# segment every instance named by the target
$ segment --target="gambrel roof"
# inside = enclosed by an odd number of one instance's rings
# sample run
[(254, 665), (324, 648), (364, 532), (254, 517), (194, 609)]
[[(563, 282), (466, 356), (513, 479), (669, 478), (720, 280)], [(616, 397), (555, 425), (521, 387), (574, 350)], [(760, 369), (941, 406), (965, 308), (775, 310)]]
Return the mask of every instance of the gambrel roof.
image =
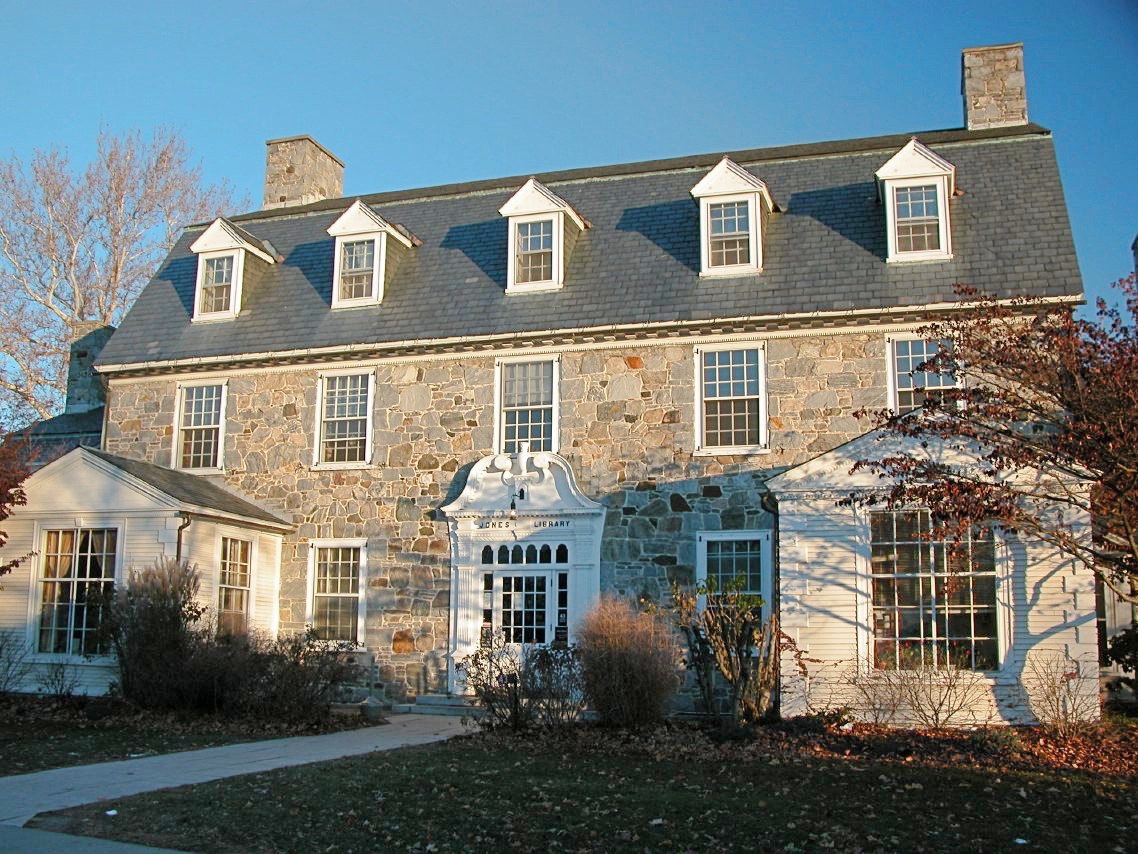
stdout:
[(399, 223), (423, 241), (402, 259), (380, 305), (348, 311), (331, 308), (334, 240), (326, 231), (355, 199), (338, 199), (230, 218), (255, 239), (268, 240), (282, 258), (243, 292), (241, 314), (230, 322), (191, 324), (197, 259), (189, 250), (202, 228), (188, 228), (101, 354), (99, 367), (119, 369), (258, 358), (415, 347), (456, 346), (567, 334), (605, 336), (626, 328), (747, 319), (751, 328), (820, 321), (843, 312), (881, 313), (953, 302), (956, 282), (1001, 294), (1079, 298), (1081, 281), (1050, 133), (1036, 124), (982, 131), (949, 130), (915, 134), (923, 144), (956, 167), (957, 196), (951, 201), (954, 258), (936, 263), (887, 264), (885, 214), (876, 190), (875, 173), (911, 140), (912, 134), (726, 153), (730, 159), (763, 181), (780, 206), (765, 226), (763, 271), (756, 275), (701, 280), (699, 207), (689, 191), (725, 153), (537, 175), (539, 181), (593, 225), (576, 241), (561, 290), (527, 294), (506, 294), (508, 223), (498, 212), (529, 176), (366, 196), (361, 200), (388, 222)]

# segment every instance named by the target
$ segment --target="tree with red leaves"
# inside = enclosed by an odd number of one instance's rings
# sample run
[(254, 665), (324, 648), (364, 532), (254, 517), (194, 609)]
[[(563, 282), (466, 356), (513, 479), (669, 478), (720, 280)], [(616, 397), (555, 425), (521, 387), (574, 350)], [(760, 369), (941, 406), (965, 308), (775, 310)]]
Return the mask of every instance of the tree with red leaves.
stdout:
[[(958, 542), (975, 525), (994, 522), (1009, 530), (1045, 541), (1092, 569), (1106, 585), (1132, 604), (1138, 600), (1138, 286), (1133, 275), (1114, 284), (1125, 304), (1123, 311), (1098, 300), (1096, 319), (1079, 319), (1072, 310), (1035, 297), (1002, 301), (961, 285), (957, 289), (962, 311), (918, 330), (924, 338), (942, 342), (936, 354), (913, 371), (955, 378), (954, 388), (929, 390), (922, 408), (900, 416), (889, 410), (866, 412), (887, 435), (915, 440), (933, 452), (922, 456), (903, 454), (860, 460), (854, 468), (876, 472), (890, 485), (882, 496), (855, 496), (853, 503), (928, 507), (933, 515), (935, 534)], [(1092, 518), (1094, 535), (1069, 519)]]

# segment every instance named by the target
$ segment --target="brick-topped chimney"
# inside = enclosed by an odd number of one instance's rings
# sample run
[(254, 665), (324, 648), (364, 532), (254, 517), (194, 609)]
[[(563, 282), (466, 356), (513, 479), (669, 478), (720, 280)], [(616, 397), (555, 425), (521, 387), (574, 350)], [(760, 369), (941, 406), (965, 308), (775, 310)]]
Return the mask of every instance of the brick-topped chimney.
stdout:
[(962, 90), (966, 128), (970, 130), (1028, 124), (1026, 89), (1022, 43), (1007, 44), (964, 49), (962, 53)]
[(329, 198), (339, 198), (343, 191), (343, 162), (307, 134), (266, 141), (267, 153), (263, 205), (264, 209), (306, 204)]
[(93, 367), (94, 362), (114, 331), (114, 327), (104, 325), (97, 320), (75, 323), (74, 335), (70, 348), (64, 413), (71, 414), (87, 412), (105, 404), (105, 394), (103, 386)]

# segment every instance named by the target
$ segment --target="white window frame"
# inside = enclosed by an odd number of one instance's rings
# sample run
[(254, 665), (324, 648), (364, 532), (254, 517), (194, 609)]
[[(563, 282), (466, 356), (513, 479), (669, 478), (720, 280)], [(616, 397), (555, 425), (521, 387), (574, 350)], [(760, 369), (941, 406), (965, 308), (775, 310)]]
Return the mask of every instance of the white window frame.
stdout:
[[(756, 274), (762, 271), (762, 247), (760, 237), (760, 194), (756, 192), (703, 196), (699, 198), (701, 231), (701, 277), (724, 277)], [(715, 205), (744, 201), (748, 204), (748, 230), (750, 246), (750, 262), (742, 264), (711, 266), (711, 207)]]
[[(336, 236), (334, 262), (332, 297), (332, 308), (337, 309), (376, 305), (382, 302), (384, 290), (387, 242), (388, 234), (383, 231)], [(372, 292), (369, 297), (346, 299), (340, 297), (341, 287), (342, 261), (344, 244), (368, 241), (373, 242), (374, 260), (372, 274)]]
[(27, 625), (28, 661), (36, 663), (66, 662), (81, 665), (92, 661), (105, 662), (111, 658), (111, 652), (100, 655), (86, 654), (39, 652), (39, 644), (43, 599), (43, 587), (46, 580), (44, 573), (44, 553), (46, 549), (46, 535), (48, 531), (116, 529), (115, 569), (112, 584), (112, 590), (119, 590), (125, 579), (125, 544), (128, 532), (126, 519), (101, 516), (72, 516), (36, 521), (33, 526), (33, 541), (40, 546), (32, 555), (33, 564), (30, 578), (33, 594), (27, 597), (28, 613)]
[(509, 364), (544, 362), (552, 362), (553, 367), (552, 376), (551, 452), (556, 453), (560, 450), (559, 438), (560, 430), (560, 384), (561, 362), (560, 356), (537, 356), (502, 357), (495, 361), (494, 406), (494, 453), (505, 453), (505, 415), (503, 405), (504, 384), (503, 377), (503, 366)]
[[(948, 177), (940, 174), (920, 177), (889, 179), (884, 181), (884, 193), (887, 224), (887, 259), (889, 263), (920, 262), (948, 260), (952, 258), (948, 181)], [(936, 188), (939, 228), (940, 248), (934, 250), (900, 251), (897, 246), (896, 189), (931, 185)]]
[[(1012, 575), (1016, 561), (1011, 554), (1012, 546), (1005, 532), (996, 525), (994, 533), (997, 641), (998, 667), (994, 670), (970, 671), (978, 677), (995, 683), (1005, 674), (1013, 661), (1015, 616), (1013, 606)], [(874, 668), (874, 653), (873, 600), (872, 541), (870, 511), (858, 512), (859, 541), (855, 550), (856, 584), (858, 597), (857, 618), (859, 670), (864, 677), (883, 672)]]
[[(174, 436), (174, 446), (172, 450), (172, 468), (193, 473), (224, 473), (226, 426), (226, 414), (228, 398), (228, 379), (179, 382), (177, 386), (177, 405), (175, 413)], [(218, 432), (218, 444), (215, 465), (203, 467), (183, 467), (181, 463), (184, 425), (183, 420), (186, 390), (193, 387), (221, 386), (221, 393)]]
[[(756, 540), (760, 541), (761, 579), (763, 604), (762, 615), (765, 620), (771, 615), (775, 599), (775, 593), (773, 589), (773, 555), (772, 532), (768, 530), (732, 530), (728, 531), (705, 531), (697, 534), (697, 554), (695, 578), (697, 585), (706, 583), (708, 576), (708, 551), (707, 546), (709, 542)], [(701, 608), (705, 605), (705, 597), (701, 596), (698, 603)]]
[[(339, 470), (368, 468), (372, 466), (375, 452), (374, 441), (375, 369), (336, 370), (321, 372), (318, 377), (317, 400), (315, 415), (313, 469), (320, 470)], [(366, 376), (367, 380), (367, 408), (365, 420), (365, 454), (363, 460), (347, 462), (323, 462), (324, 429), (324, 414), (327, 380), (332, 377), (347, 376)]]
[(250, 631), (253, 627), (255, 608), (257, 545), (257, 535), (249, 536), (243, 533), (221, 531), (217, 539), (217, 552), (216, 563), (218, 567), (216, 587), (214, 593), (214, 599), (218, 617), (218, 629), (220, 629), (222, 578), (222, 567), (225, 553), (224, 548), (224, 540), (242, 541), (249, 544), (248, 557), (248, 588), (242, 588), (231, 585), (224, 585), (228, 589), (244, 589), (247, 593), (245, 613), (246, 632)]
[[(899, 389), (897, 374), (897, 362), (896, 343), (903, 341), (926, 341), (931, 340), (914, 333), (896, 334), (886, 336), (886, 352), (887, 364), (886, 368), (887, 380), (887, 392), (890, 409), (896, 414), (900, 411), (898, 395)], [(960, 377), (954, 377), (954, 384), (950, 386), (938, 387), (943, 390), (963, 387)]]
[[(693, 347), (695, 384), (694, 389), (694, 400), (695, 456), (708, 456), (744, 455), (770, 453), (769, 416), (767, 394), (767, 379), (766, 344), (758, 340)], [(704, 443), (704, 408), (703, 355), (709, 352), (731, 351), (732, 350), (758, 350), (759, 408), (759, 444), (744, 446), (711, 446)]]
[[(195, 288), (193, 322), (205, 322), (229, 320), (237, 317), (240, 313), (245, 250), (239, 248), (199, 253), (197, 257), (197, 270)], [(231, 288), (229, 309), (224, 311), (205, 312), (202, 307), (203, 282), (208, 260), (227, 256), (233, 257), (233, 277)]]
[(359, 550), (359, 564), (357, 620), (357, 633), (356, 646), (361, 649), (365, 647), (367, 568), (367, 540), (363, 538), (350, 538), (348, 539), (317, 539), (310, 541), (308, 559), (306, 610), (306, 625), (315, 628), (316, 575), (318, 550), (322, 548), (354, 548)]
[[(564, 284), (563, 244), (564, 240), (564, 213), (560, 211), (513, 216), (508, 217), (509, 238), (507, 282), (506, 293), (545, 291), (560, 289)], [(534, 282), (518, 283), (517, 278), (517, 261), (519, 234), (519, 225), (542, 221), (552, 221), (552, 279)]]

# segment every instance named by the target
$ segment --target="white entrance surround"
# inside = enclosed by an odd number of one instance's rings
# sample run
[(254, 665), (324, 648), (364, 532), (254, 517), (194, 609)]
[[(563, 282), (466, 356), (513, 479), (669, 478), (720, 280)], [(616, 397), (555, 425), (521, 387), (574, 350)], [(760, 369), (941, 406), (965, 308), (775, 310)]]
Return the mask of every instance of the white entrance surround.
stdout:
[(573, 641), (580, 619), (599, 598), (600, 550), (605, 508), (582, 494), (566, 459), (552, 452), (530, 453), (526, 443), (516, 455), (498, 454), (485, 457), (474, 464), (460, 497), (441, 508), (450, 521), (451, 556), (451, 633), (448, 655), (448, 691), (453, 693), (465, 690), (454, 666), (477, 649), (484, 631), (511, 631), (511, 641), (540, 643), (561, 639)]

